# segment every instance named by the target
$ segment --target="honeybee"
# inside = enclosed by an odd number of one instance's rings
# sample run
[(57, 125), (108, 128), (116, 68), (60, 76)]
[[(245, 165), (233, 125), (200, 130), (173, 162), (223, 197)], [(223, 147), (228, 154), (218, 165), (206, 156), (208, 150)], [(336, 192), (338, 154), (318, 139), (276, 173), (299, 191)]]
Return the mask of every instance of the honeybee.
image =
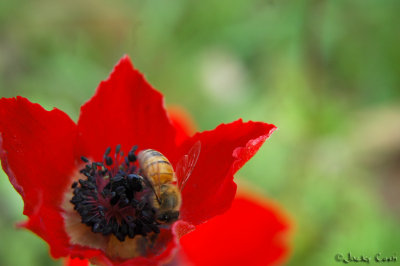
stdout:
[(178, 163), (176, 167), (176, 171), (174, 171), (173, 167), (167, 158), (159, 152), (155, 150), (149, 149), (141, 151), (138, 155), (138, 159), (140, 168), (140, 173), (153, 191), (150, 201), (155, 209), (156, 211), (156, 221), (161, 224), (170, 224), (178, 219), (182, 202), (181, 192), (189, 178), (198, 160), (201, 148), (201, 144), (199, 140)]

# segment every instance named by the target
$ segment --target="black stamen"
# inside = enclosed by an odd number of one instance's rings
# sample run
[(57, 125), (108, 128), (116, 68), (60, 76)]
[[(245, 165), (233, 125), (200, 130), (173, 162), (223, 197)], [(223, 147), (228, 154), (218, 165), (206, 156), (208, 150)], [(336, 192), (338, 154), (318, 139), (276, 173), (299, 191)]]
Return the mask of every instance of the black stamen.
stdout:
[(138, 147), (138, 145), (134, 145), (131, 150), (131, 152), (135, 153), (137, 151)]
[(159, 233), (159, 225), (156, 221), (156, 211), (149, 202), (148, 198), (143, 196), (143, 191), (146, 186), (142, 177), (138, 175), (139, 170), (135, 167), (137, 146), (132, 147), (127, 156), (123, 157), (123, 153), (121, 150), (121, 145), (117, 145), (115, 151), (115, 158), (110, 157), (111, 147), (107, 148), (104, 154), (104, 161), (106, 168), (102, 162), (91, 162), (84, 156), (81, 157), (82, 161), (86, 163), (85, 167), (79, 171), (83, 177), (71, 185), (74, 195), (70, 201), (74, 205), (74, 209), (80, 214), (82, 223), (90, 227), (94, 233), (100, 233), (105, 236), (113, 234), (121, 241), (124, 241), (126, 237), (133, 238), (137, 235), (141, 235), (145, 236), (152, 232)]
[(111, 179), (113, 182), (118, 182), (124, 179), (124, 176), (122, 175), (117, 175)]
[(134, 151), (131, 150), (128, 154), (128, 157), (127, 157), (130, 162), (135, 162), (137, 159)]
[(107, 147), (107, 148), (104, 155), (105, 157), (108, 156), (111, 151), (111, 147)]
[(111, 157), (107, 156), (108, 157), (105, 157), (106, 164), (109, 166), (111, 166), (113, 163), (113, 161)]

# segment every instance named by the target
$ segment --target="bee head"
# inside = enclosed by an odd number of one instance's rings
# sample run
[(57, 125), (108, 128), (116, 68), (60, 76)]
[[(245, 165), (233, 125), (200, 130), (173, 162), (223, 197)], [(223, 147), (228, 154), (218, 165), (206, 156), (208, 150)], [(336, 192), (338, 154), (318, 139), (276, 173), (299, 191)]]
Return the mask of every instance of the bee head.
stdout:
[(175, 221), (179, 218), (179, 211), (164, 211), (166, 212), (161, 212), (161, 213), (157, 215), (156, 220), (158, 223), (163, 224), (169, 224)]

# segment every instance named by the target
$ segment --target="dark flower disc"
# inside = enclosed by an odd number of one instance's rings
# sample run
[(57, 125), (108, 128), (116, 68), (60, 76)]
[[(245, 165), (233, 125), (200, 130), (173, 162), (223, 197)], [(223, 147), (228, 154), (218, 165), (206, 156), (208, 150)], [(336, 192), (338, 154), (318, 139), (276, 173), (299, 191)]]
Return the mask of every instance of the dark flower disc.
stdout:
[(91, 162), (85, 157), (81, 157), (82, 161), (87, 164), (79, 171), (85, 178), (80, 179), (72, 184), (73, 192), (74, 195), (71, 200), (75, 210), (80, 214), (83, 223), (91, 227), (94, 233), (101, 233), (106, 236), (107, 235), (114, 234), (120, 241), (124, 241), (126, 236), (133, 238), (137, 235), (145, 236), (151, 232), (160, 233), (159, 226), (155, 219), (156, 210), (150, 204), (148, 195), (151, 191), (142, 177), (138, 174), (138, 168), (136, 165), (136, 154), (137, 146), (133, 147), (125, 158), (118, 144), (113, 158), (110, 156), (111, 148), (107, 148), (102, 162)]

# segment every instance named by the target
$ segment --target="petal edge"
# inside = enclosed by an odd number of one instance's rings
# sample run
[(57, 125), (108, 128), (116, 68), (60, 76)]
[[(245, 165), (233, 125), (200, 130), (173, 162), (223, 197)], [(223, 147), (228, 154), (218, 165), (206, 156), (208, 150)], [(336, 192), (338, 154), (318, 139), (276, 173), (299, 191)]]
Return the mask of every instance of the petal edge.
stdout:
[(157, 91), (148, 83), (140, 72), (134, 68), (128, 56), (124, 56), (114, 68), (108, 79), (100, 83), (94, 96), (81, 107), (81, 112), (78, 123), (79, 139), (79, 155), (90, 157), (98, 161), (102, 159), (102, 156), (107, 147), (111, 146), (113, 149), (117, 144), (121, 144), (122, 150), (127, 152), (131, 149), (133, 145), (138, 145), (140, 150), (149, 148), (158, 150), (168, 157), (175, 144), (175, 130), (171, 122), (168, 117), (164, 107), (164, 99), (161, 93)]
[(236, 185), (233, 181), (233, 176), (258, 150), (265, 141), (272, 133), (276, 128), (274, 125), (260, 122), (244, 122), (240, 119), (229, 124), (221, 124), (214, 130), (198, 133), (183, 144), (180, 150), (181, 157), (196, 141), (202, 141), (202, 149), (197, 164), (182, 193), (183, 203), (181, 210), (181, 215), (182, 219), (196, 225), (201, 223), (216, 215), (220, 214), (228, 210), (232, 202), (236, 192)]

